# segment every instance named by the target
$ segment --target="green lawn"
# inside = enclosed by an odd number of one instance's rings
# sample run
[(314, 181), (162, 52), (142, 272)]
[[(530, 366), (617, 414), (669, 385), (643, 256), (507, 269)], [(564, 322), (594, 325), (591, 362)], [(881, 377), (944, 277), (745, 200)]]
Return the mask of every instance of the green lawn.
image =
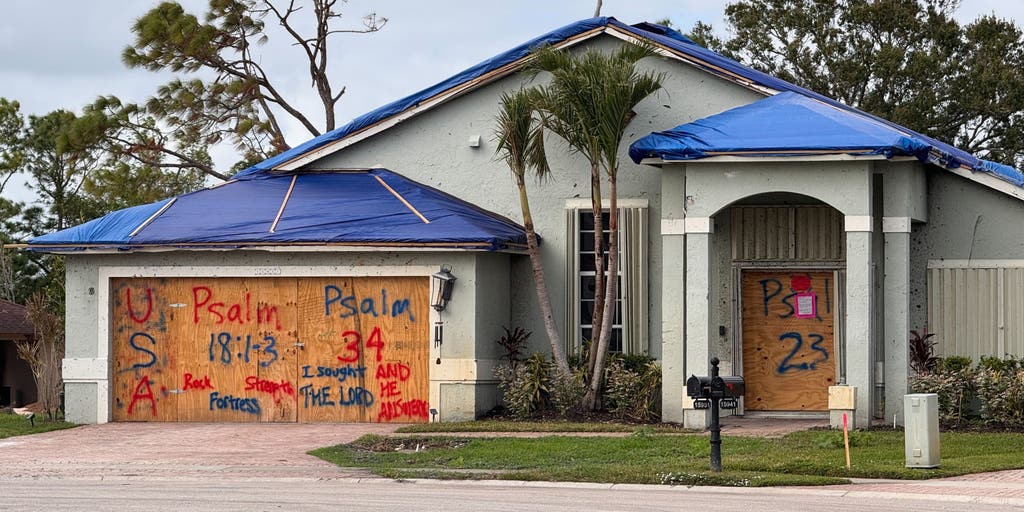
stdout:
[(17, 436), (33, 434), (57, 430), (65, 429), (77, 426), (76, 424), (64, 422), (65, 421), (49, 422), (45, 420), (45, 416), (37, 414), (35, 418), (35, 426), (33, 427), (27, 417), (16, 414), (6, 413), (0, 413), (0, 439)]
[(366, 436), (353, 443), (315, 450), (309, 453), (344, 467), (366, 467), (381, 475), (396, 478), (422, 477), (697, 485), (765, 486), (770, 485), (821, 485), (847, 482), (847, 477), (921, 479), (1024, 467), (1024, 434), (988, 433), (943, 433), (941, 439), (942, 467), (934, 470), (912, 470), (904, 467), (904, 439), (901, 431), (856, 431), (851, 433), (852, 469), (846, 470), (841, 432), (819, 430), (794, 433), (779, 439), (725, 437), (723, 441), (723, 473), (709, 473), (709, 437), (696, 435), (652, 435), (645, 433), (624, 437), (576, 437), (559, 435), (533, 439), (434, 437), (394, 437)]
[(620, 423), (588, 422), (556, 421), (515, 421), (477, 420), (479, 421), (421, 423), (408, 425), (398, 428), (395, 432), (402, 433), (441, 433), (474, 432), (526, 432), (591, 433), (619, 432), (682, 433), (687, 431), (680, 426), (671, 424), (649, 425), (632, 425)]

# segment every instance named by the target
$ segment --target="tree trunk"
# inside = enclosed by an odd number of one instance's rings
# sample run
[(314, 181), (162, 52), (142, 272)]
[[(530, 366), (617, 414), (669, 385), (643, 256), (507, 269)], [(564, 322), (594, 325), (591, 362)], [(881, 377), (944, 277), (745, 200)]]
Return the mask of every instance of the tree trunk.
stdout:
[(550, 344), (553, 358), (560, 373), (567, 378), (571, 374), (557, 327), (554, 320), (547, 287), (539, 251), (539, 246), (535, 231), (523, 176), (517, 175), (516, 179), (519, 192), (521, 207), (527, 239), (528, 252), (532, 267), (536, 291), (542, 314), (545, 328)]
[(584, 406), (591, 410), (596, 410), (599, 404), (601, 386), (610, 343), (611, 329), (617, 304), (618, 264), (619, 266), (618, 233), (617, 183), (615, 174), (609, 174), (610, 217), (609, 221), (608, 278), (605, 284), (602, 318), (596, 344), (590, 348), (595, 354), (593, 370), (590, 375), (590, 383), (584, 399)]
[(592, 213), (594, 217), (594, 240), (595, 278), (594, 305), (591, 323), (591, 331), (587, 365), (587, 375), (593, 375), (596, 362), (596, 354), (595, 349), (604, 310), (604, 292), (605, 286), (604, 265), (602, 208), (599, 164), (592, 162), (592, 190), (591, 194), (592, 200)]

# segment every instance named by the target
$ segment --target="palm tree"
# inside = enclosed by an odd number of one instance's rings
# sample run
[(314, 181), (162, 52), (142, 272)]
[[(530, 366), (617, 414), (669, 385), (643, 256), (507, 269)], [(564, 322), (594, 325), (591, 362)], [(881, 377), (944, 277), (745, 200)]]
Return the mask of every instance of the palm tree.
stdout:
[[(664, 74), (637, 71), (636, 64), (643, 58), (656, 55), (653, 48), (647, 45), (625, 44), (610, 54), (594, 49), (577, 56), (548, 47), (537, 50), (530, 71), (535, 75), (543, 70), (551, 74), (550, 83), (538, 88), (537, 106), (542, 112), (544, 126), (565, 140), (571, 151), (583, 155), (591, 165), (592, 204), (595, 227), (595, 305), (593, 325), (599, 328), (596, 340), (592, 340), (588, 364), (589, 382), (583, 405), (592, 410), (597, 408), (610, 339), (617, 293), (617, 276), (619, 262), (618, 239), (617, 179), (619, 150), (626, 127), (635, 115), (633, 109), (640, 101), (660, 89)], [(602, 168), (607, 176), (610, 208), (607, 277), (604, 268), (601, 175)]]
[(494, 133), (497, 143), (496, 154), (501, 155), (511, 170), (518, 190), (524, 225), (527, 237), (527, 247), (533, 271), (536, 291), (541, 308), (546, 332), (551, 345), (552, 354), (559, 372), (568, 377), (570, 372), (558, 330), (555, 324), (539, 252), (539, 247), (526, 190), (525, 175), (531, 168), (539, 180), (545, 178), (550, 172), (544, 149), (543, 129), (534, 113), (534, 104), (537, 98), (537, 89), (521, 89), (514, 92), (504, 92), (500, 99), (501, 107), (496, 117), (497, 125)]

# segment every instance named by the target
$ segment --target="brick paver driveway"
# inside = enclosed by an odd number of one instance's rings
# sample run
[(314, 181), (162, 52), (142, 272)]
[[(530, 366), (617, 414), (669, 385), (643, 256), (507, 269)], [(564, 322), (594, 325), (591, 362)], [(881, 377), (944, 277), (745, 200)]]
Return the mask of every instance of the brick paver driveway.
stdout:
[(367, 433), (388, 434), (400, 425), (389, 424), (237, 424), (175, 423), (109, 423), (101, 425), (88, 425), (66, 430), (0, 440), (0, 478), (35, 477), (80, 478), (132, 477), (178, 478), (237, 477), (242, 475), (285, 478), (324, 479), (370, 475), (362, 471), (339, 468), (306, 454), (307, 450), (351, 441)]

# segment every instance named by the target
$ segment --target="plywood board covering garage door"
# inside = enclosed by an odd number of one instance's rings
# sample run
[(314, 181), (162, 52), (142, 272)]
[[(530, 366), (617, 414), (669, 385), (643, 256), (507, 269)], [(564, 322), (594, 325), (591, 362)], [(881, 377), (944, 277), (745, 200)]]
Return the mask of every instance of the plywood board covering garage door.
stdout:
[(782, 271), (744, 271), (742, 275), (742, 320), (743, 366), (746, 388), (744, 408), (754, 411), (827, 411), (828, 387), (835, 382), (834, 337), (833, 272)]
[(112, 280), (111, 329), (113, 340), (113, 419), (120, 421), (334, 422), (426, 421), (428, 417), (429, 356), (429, 283), (426, 277), (362, 277), (358, 278), (125, 278)]

